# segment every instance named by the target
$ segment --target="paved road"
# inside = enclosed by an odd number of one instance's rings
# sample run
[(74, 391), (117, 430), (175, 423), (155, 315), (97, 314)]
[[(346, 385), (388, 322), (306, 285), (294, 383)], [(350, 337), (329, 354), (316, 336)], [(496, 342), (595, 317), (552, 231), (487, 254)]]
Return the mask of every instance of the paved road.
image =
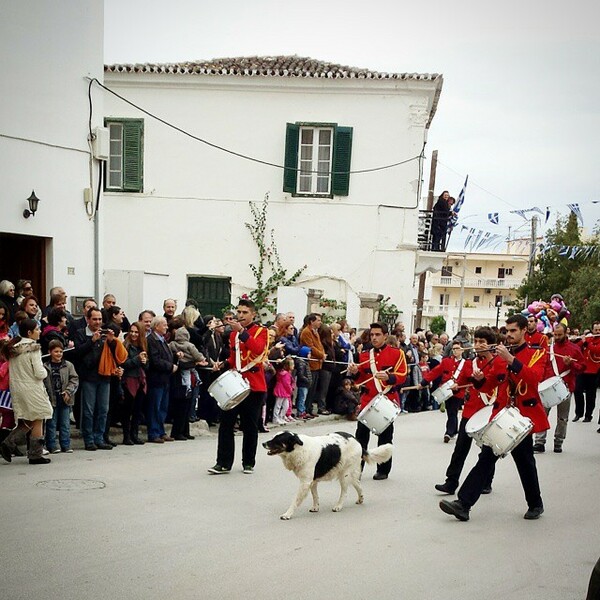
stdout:
[[(371, 480), (372, 467), (363, 476), (366, 503), (358, 507), (350, 496), (342, 513), (330, 512), (339, 491), (334, 483), (321, 484), (321, 513), (308, 513), (308, 500), (288, 523), (278, 519), (296, 491), (296, 477), (284, 470), (278, 457), (269, 457), (260, 448), (255, 475), (243, 475), (239, 463), (230, 475), (209, 476), (205, 469), (214, 463), (216, 438), (209, 435), (189, 442), (117, 448), (113, 451), (54, 456), (51, 466), (29, 466), (23, 458), (0, 466), (2, 520), (0, 530), (2, 545), (0, 597), (14, 600), (38, 598), (46, 600), (94, 599), (237, 598), (312, 600), (324, 598), (417, 600), (462, 599), (493, 600), (567, 600), (584, 598), (591, 569), (600, 554), (599, 498), (600, 435), (595, 424), (571, 423), (563, 455), (548, 453), (537, 457), (546, 512), (538, 522), (522, 520), (526, 507), (514, 464), (509, 457), (499, 463), (492, 495), (480, 499), (467, 524), (441, 513), (433, 483), (441, 482), (453, 445), (441, 443), (444, 415), (436, 413), (402, 415), (397, 423), (394, 462), (391, 478), (381, 483)], [(302, 432), (315, 435), (337, 430), (354, 432), (354, 425), (345, 421), (328, 421), (320, 424), (300, 425)], [(55, 484), (76, 489), (53, 490)]]

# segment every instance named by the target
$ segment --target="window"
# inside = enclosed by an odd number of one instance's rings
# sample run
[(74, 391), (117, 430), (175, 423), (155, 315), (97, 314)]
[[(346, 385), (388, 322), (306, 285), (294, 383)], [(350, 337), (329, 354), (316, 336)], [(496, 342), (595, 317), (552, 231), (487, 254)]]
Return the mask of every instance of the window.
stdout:
[(505, 275), (508, 276), (512, 276), (513, 274), (513, 268), (505, 268)]
[(444, 293), (446, 294), (440, 294), (440, 306), (448, 306), (449, 302), (449, 293)]
[(441, 273), (441, 277), (452, 277), (453, 270), (453, 266), (442, 266)]
[(288, 123), (286, 132), (285, 163), (283, 190), (295, 196), (326, 196), (331, 197), (335, 195), (348, 196), (349, 189), (352, 137), (353, 128), (331, 124)]
[(105, 126), (109, 129), (110, 145), (109, 159), (106, 164), (105, 171), (105, 190), (112, 191), (143, 192), (143, 119), (106, 119)]
[(480, 301), (480, 297), (481, 296), (477, 295), (473, 297), (473, 302), (475, 303), (479, 303)]
[(482, 267), (480, 266), (476, 266), (475, 269), (475, 274), (481, 274), (482, 272)]

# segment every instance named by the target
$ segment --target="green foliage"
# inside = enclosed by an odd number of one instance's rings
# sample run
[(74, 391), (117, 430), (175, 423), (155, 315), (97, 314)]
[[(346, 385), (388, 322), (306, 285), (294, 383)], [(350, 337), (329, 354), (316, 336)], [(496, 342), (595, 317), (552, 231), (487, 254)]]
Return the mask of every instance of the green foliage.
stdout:
[(326, 324), (331, 324), (342, 319), (345, 319), (347, 306), (345, 302), (334, 300), (336, 299), (321, 298), (319, 302), (319, 306), (322, 310), (322, 321)]
[(258, 249), (259, 258), (257, 264), (248, 264), (256, 281), (256, 288), (246, 296), (255, 303), (258, 313), (264, 317), (276, 312), (276, 294), (278, 286), (289, 286), (293, 284), (307, 267), (307, 265), (298, 268), (292, 275), (288, 276), (288, 271), (282, 266), (277, 247), (275, 242), (273, 229), (268, 230), (268, 242), (267, 238), (267, 213), (269, 196), (267, 192), (260, 206), (253, 202), (249, 203), (253, 219), (253, 223), (244, 223)]
[[(600, 319), (600, 288), (598, 284), (598, 273), (600, 265), (599, 252), (593, 252), (590, 256), (580, 255), (573, 259), (558, 254), (560, 248), (554, 247), (539, 253), (535, 261), (533, 275), (527, 279), (518, 290), (518, 297), (512, 313), (520, 312), (525, 306), (525, 297), (530, 302), (540, 299), (549, 301), (552, 294), (560, 293), (571, 313), (569, 326), (578, 328), (590, 327), (593, 321)], [(599, 245), (598, 231), (595, 231), (593, 237), (582, 242), (576, 216), (572, 213), (566, 218), (558, 218), (555, 227), (548, 231), (545, 241), (546, 245), (551, 244), (571, 246), (584, 245)]]
[(446, 321), (443, 316), (439, 315), (433, 317), (430, 323), (429, 327), (432, 332), (438, 335), (440, 335), (446, 331)]
[(378, 313), (378, 321), (386, 323), (388, 327), (392, 328), (396, 322), (401, 312), (395, 304), (389, 302), (391, 297), (387, 297), (381, 301)]

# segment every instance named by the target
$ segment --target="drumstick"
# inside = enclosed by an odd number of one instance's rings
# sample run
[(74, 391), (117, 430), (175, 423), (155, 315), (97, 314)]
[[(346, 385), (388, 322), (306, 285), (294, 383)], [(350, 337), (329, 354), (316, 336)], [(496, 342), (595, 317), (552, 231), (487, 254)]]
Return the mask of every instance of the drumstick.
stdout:
[[(359, 383), (359, 385), (363, 385), (369, 382), (374, 379), (375, 379), (375, 375), (373, 375), (373, 376), (364, 381)], [(389, 367), (382, 372), (386, 372), (392, 369), (394, 367)]]
[(559, 353), (554, 353), (554, 356), (564, 358), (570, 358), (572, 362), (578, 362), (578, 360), (570, 356), (566, 355), (558, 354)]

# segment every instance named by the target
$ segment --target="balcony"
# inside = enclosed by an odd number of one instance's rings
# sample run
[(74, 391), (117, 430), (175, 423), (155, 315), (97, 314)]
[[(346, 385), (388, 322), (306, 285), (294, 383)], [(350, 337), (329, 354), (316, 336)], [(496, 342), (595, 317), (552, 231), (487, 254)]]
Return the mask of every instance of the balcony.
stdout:
[[(515, 278), (494, 278), (466, 277), (464, 286), (465, 288), (488, 289), (517, 289), (521, 284), (523, 280)], [(434, 275), (430, 278), (429, 282), (432, 287), (461, 288), (461, 277), (457, 275), (449, 276)]]

